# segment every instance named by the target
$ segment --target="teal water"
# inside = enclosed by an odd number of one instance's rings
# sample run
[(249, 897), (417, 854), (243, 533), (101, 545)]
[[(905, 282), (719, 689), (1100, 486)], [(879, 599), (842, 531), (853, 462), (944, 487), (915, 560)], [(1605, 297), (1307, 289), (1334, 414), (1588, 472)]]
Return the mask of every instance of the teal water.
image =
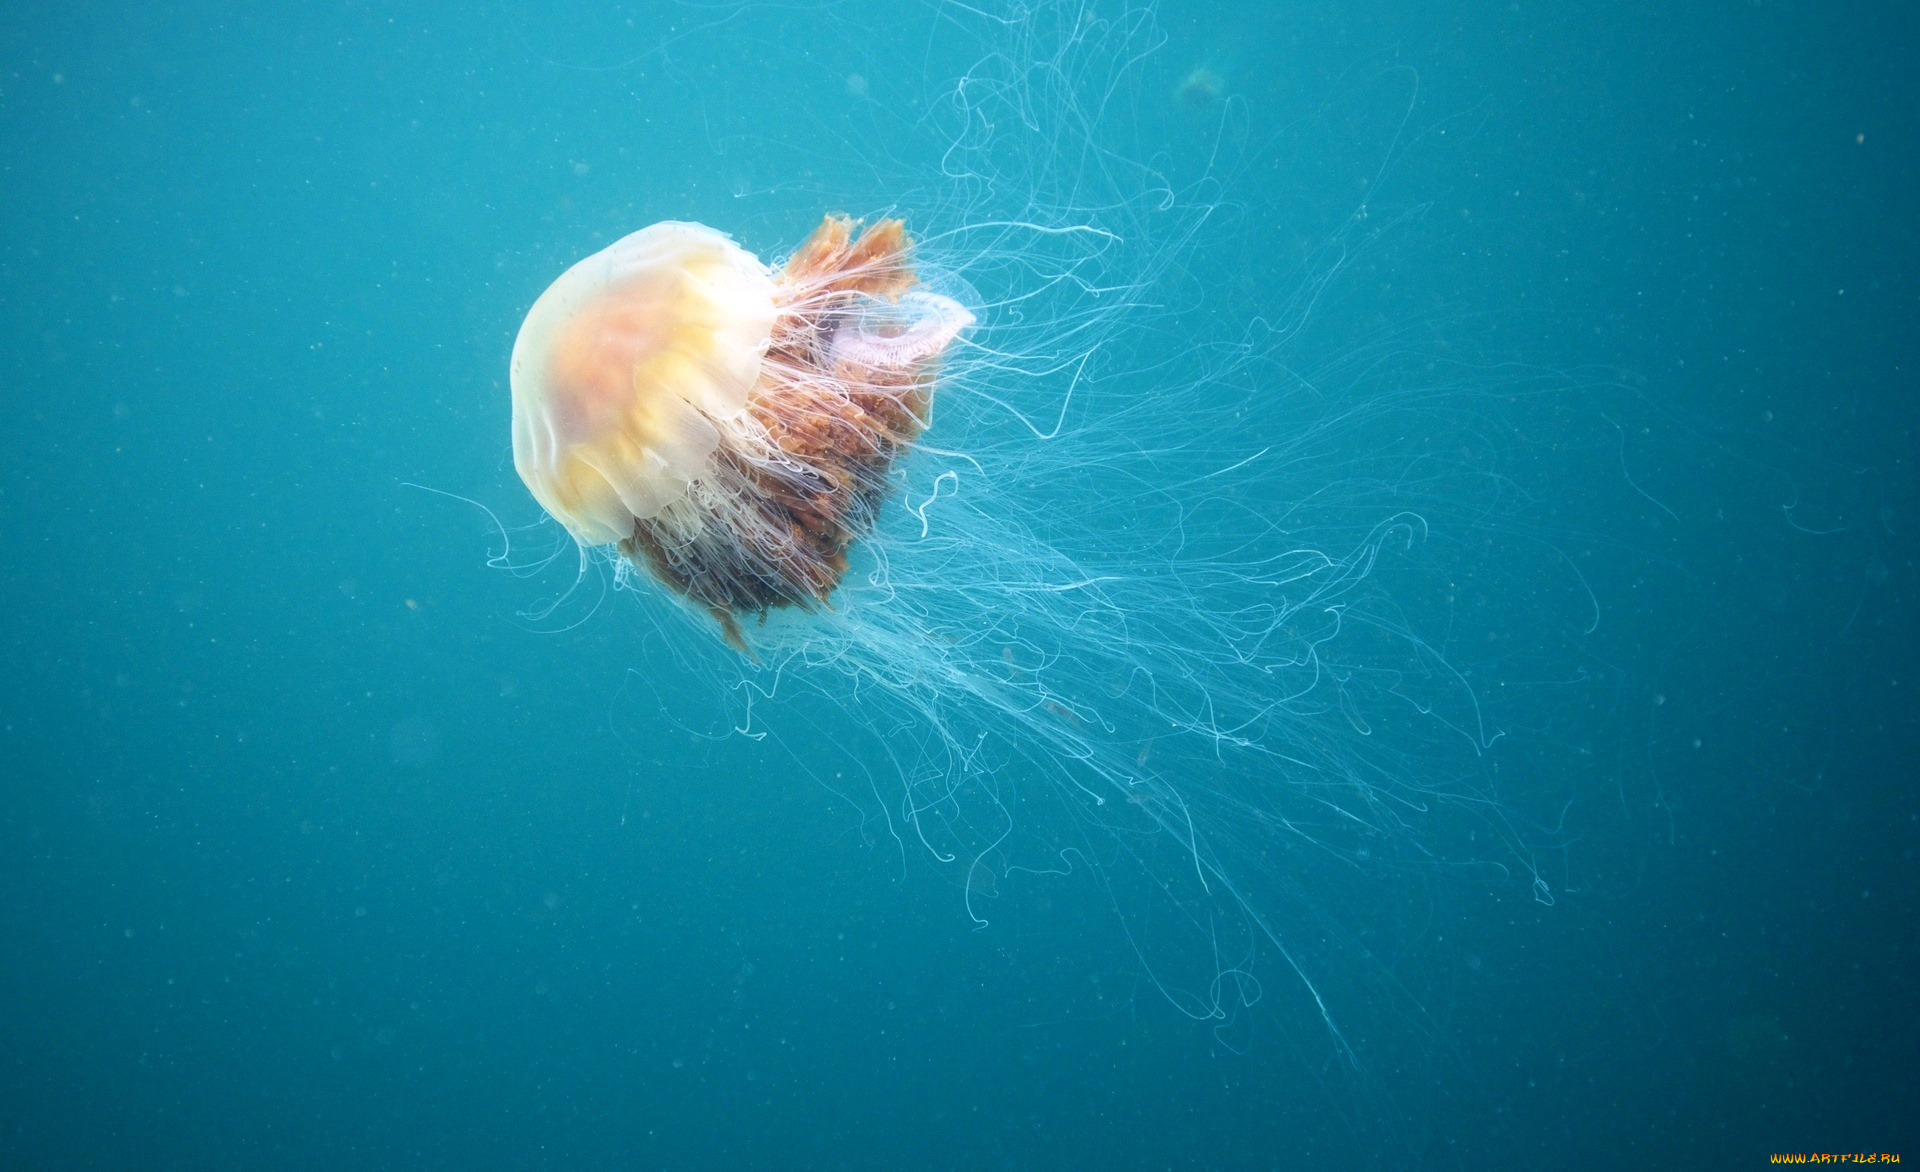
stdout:
[[(1906, 7), (1405, 4), (1383, 0), (1319, 12), (1250, 4), (970, 5), (0, 6), (0, 296), (4, 301), (0, 602), (0, 1166), (26, 1168), (1293, 1167), (1328, 1161), (1392, 1167), (1754, 1166), (1774, 1151), (1897, 1152), (1914, 1147), (1919, 806), (1912, 781), (1915, 106), (1908, 77), (1917, 31)], [(1020, 378), (955, 377), (927, 439), (999, 471), (963, 536), (1021, 560), (1004, 596), (917, 600), (948, 635), (878, 661), (945, 665), (1050, 571), (1036, 541), (1148, 583), (1130, 638), (1208, 631), (1213, 597), (1261, 605), (1253, 575), (1181, 603), (1156, 584), (1191, 551), (1355, 550), (1387, 518), (1416, 515), (1348, 594), (1340, 640), (1286, 625), (1322, 669), (1236, 749), (1140, 733), (1173, 705), (1090, 669), (1066, 623), (1039, 623), (1017, 646), (1060, 649), (1038, 718), (947, 685), (904, 701), (818, 666), (743, 665), (699, 620), (576, 562), (513, 474), (505, 363), (525, 308), (573, 260), (658, 219), (698, 219), (775, 258), (829, 210), (902, 214), (978, 301), (988, 333), (1044, 361)], [(1113, 233), (1086, 270), (1108, 293), (1027, 301), (1041, 236), (973, 244), (965, 226), (1019, 219)], [(1179, 836), (1075, 795), (1133, 767), (1210, 819), (1206, 887)], [(873, 545), (909, 558), (936, 463), (925, 462)], [(932, 847), (902, 819), (903, 797), (953, 779)], [(1214, 698), (1261, 710), (1266, 683), (1226, 666)], [(941, 731), (985, 747), (972, 773), (952, 765)], [(1160, 659), (1169, 679), (1207, 654), (1182, 642)], [(1038, 435), (981, 397), (988, 390), (1042, 421)], [(1061, 745), (1113, 743), (1081, 766)]]

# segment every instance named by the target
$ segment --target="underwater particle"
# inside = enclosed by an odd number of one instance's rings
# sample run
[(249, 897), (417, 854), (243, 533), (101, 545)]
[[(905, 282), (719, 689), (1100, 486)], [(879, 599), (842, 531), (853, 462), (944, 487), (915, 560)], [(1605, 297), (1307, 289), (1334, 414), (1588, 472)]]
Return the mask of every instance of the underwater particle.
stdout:
[(583, 546), (614, 545), (627, 560), (713, 615), (730, 645), (746, 651), (738, 617), (787, 606), (809, 609), (825, 604), (848, 566), (848, 549), (868, 531), (890, 490), (889, 469), (927, 427), (937, 360), (974, 318), (963, 305), (918, 287), (903, 222), (885, 218), (855, 236), (856, 222), (829, 214), (778, 272), (704, 224), (668, 221), (635, 232), (568, 269), (534, 302), (515, 341), (510, 371), (515, 467), (537, 500)]
[(1174, 97), (1176, 104), (1189, 111), (1200, 111), (1209, 108), (1219, 101), (1224, 91), (1225, 81), (1218, 73), (1204, 66), (1199, 66), (1190, 71), (1175, 88)]

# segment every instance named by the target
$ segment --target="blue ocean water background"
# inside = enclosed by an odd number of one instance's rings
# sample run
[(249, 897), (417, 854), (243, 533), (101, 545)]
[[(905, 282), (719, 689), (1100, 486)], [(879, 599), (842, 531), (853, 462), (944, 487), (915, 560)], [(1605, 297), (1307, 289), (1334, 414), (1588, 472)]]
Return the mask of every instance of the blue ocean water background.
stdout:
[[(501, 537), (471, 497), (516, 526), (537, 520), (510, 467), (505, 358), (526, 305), (571, 260), (659, 218), (712, 222), (769, 256), (801, 237), (834, 193), (866, 193), (855, 213), (942, 211), (940, 127), (917, 108), (1021, 27), (954, 5), (69, 6), (0, 9), (0, 293), (6, 306), (0, 583), (0, 1164), (10, 1167), (1290, 1167), (1331, 1158), (1392, 1166), (1752, 1165), (1774, 1151), (1902, 1151), (1915, 1136), (1917, 802), (1912, 777), (1914, 306), (1914, 19), (1907, 8), (1378, 4), (1323, 11), (1168, 3), (1110, 123), (1138, 156), (1218, 189), (1224, 227), (1195, 243), (1193, 272), (1246, 276), (1225, 307), (1277, 297), (1383, 182), (1379, 216), (1289, 354), (1310, 367), (1390, 336), (1484, 364), (1556, 372), (1561, 392), (1489, 439), (1544, 546), (1578, 553), (1596, 606), (1551, 628), (1580, 687), (1506, 711), (1513, 760), (1565, 769), (1528, 788), (1565, 799), (1540, 835), (1553, 902), (1519, 882), (1413, 876), (1392, 907), (1320, 899), (1326, 923), (1397, 940), (1378, 985), (1343, 991), (1365, 1061), (1341, 1052), (1300, 987), (1269, 962), (1265, 998), (1228, 1032), (1183, 1019), (1154, 990), (1098, 887), (1067, 880), (1003, 899), (977, 931), (951, 878), (876, 828), (856, 710), (760, 739), (701, 735), (728, 715), (622, 594), (526, 620), (555, 587), (488, 567)], [(1462, 558), (1457, 568), (1531, 641), (1571, 579)], [(1481, 436), (1473, 381), (1456, 375), (1458, 436)], [(1445, 607), (1417, 594), (1399, 600), (1421, 622)]]

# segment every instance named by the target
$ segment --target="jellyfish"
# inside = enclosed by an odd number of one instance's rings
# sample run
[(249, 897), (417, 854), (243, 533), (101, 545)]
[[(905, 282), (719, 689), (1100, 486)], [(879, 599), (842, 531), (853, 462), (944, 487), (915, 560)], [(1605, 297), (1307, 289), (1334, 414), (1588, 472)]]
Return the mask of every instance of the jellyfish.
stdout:
[(668, 221), (639, 230), (570, 267), (536, 300), (518, 333), (510, 365), (515, 468), (539, 503), (584, 547), (611, 545), (630, 563), (713, 616), (729, 645), (748, 650), (739, 620), (781, 607), (825, 607), (848, 567), (848, 549), (870, 530), (890, 488), (889, 470), (927, 427), (939, 357), (975, 319), (961, 303), (920, 287), (910, 260), (911, 242), (900, 219), (882, 219), (863, 229), (847, 216), (828, 215), (781, 268), (773, 270), (721, 232), (700, 224)]
[[(1116, 913), (1124, 956), (1178, 1012), (1204, 1023), (1237, 1022), (1263, 1000), (1262, 971), (1274, 967), (1346, 1057), (1355, 1025), (1405, 1018), (1401, 972), (1378, 961), (1431, 937), (1423, 886), (1456, 874), (1492, 874), (1545, 905), (1553, 898), (1539, 859), (1571, 786), (1545, 766), (1561, 742), (1584, 768), (1579, 736), (1509, 737), (1509, 725), (1553, 729), (1584, 681), (1585, 590), (1509, 470), (1535, 442), (1532, 411), (1559, 411), (1572, 388), (1550, 373), (1490, 373), (1394, 332), (1342, 273), (1409, 219), (1342, 209), (1274, 253), (1261, 217), (1218, 214), (1229, 201), (1279, 208), (1268, 177), (1344, 170), (1309, 165), (1325, 116), (1189, 183), (1163, 171), (1208, 159), (1133, 155), (1161, 132), (1198, 137), (1166, 104), (1116, 102), (1160, 42), (1149, 14), (1109, 21), (1080, 3), (1036, 4), (979, 32), (1006, 52), (956, 62), (942, 101), (869, 102), (876, 117), (912, 110), (889, 146), (905, 173), (825, 189), (836, 208), (912, 207), (916, 240), (900, 218), (827, 215), (786, 259), (767, 264), (716, 228), (670, 220), (635, 232), (565, 270), (528, 310), (510, 357), (514, 466), (536, 500), (582, 550), (580, 565), (632, 587), (671, 655), (647, 664), (641, 714), (699, 735), (763, 737), (789, 768), (860, 809), (860, 827), (947, 875), (980, 928), (1006, 908), (1068, 907), (1053, 890), (1072, 887)], [(1406, 122), (1394, 76), (1376, 144), (1383, 174)], [(710, 687), (673, 688), (676, 670)], [(764, 189), (796, 195), (777, 172)]]

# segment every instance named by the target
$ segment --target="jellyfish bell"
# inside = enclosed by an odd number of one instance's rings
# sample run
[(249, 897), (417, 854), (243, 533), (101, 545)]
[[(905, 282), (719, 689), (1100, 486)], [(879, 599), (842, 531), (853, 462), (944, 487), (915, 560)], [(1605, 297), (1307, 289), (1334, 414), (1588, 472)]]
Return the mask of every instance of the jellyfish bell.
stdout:
[(726, 237), (700, 225), (668, 222), (641, 229), (571, 267), (538, 298), (519, 331), (511, 363), (515, 465), (539, 502), (585, 546), (619, 542), (631, 536), (632, 518), (656, 516), (687, 489), (719, 445), (716, 421), (734, 417), (744, 405), (767, 348), (774, 315), (772, 280), (756, 260)]
[(852, 219), (829, 215), (778, 271), (768, 267), (725, 235), (703, 225), (668, 221), (637, 231), (569, 268), (534, 302), (516, 339), (511, 362), (514, 466), (537, 500), (584, 547), (613, 545), (619, 554), (716, 618), (729, 644), (747, 650), (739, 618), (787, 606), (824, 606), (847, 569), (849, 548), (868, 532), (890, 489), (889, 471), (928, 425), (936, 368), (943, 353), (975, 319), (964, 305), (920, 287), (910, 261), (911, 243), (900, 220), (886, 218), (857, 233)]

